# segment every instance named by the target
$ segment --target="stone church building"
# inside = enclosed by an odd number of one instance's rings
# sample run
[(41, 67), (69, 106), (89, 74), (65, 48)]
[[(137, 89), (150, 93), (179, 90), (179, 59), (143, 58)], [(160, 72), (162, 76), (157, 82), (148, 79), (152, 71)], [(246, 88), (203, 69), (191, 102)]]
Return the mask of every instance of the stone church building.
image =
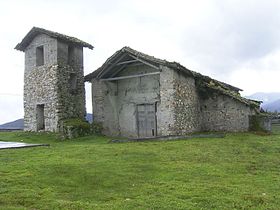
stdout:
[(170, 62), (147, 55), (127, 47), (122, 48), (109, 58), (99, 69), (84, 77), (83, 62), (83, 47), (93, 49), (92, 45), (76, 38), (40, 28), (33, 27), (15, 49), (25, 52), (24, 88), (24, 130), (29, 131), (46, 131), (59, 132), (62, 120), (73, 118), (84, 119), (86, 114), (85, 105), (85, 81), (92, 83), (92, 96), (94, 121), (102, 124), (104, 134), (112, 136), (139, 137), (149, 137), (175, 135), (182, 135), (193, 132), (202, 131), (246, 131), (249, 127), (249, 116), (259, 112), (259, 102), (242, 98), (239, 93), (240, 89), (190, 70), (175, 62)]
[(79, 118), (84, 119), (86, 113), (85, 108), (85, 94), (84, 81), (83, 58), (83, 46), (93, 50), (93, 46), (76, 38), (68, 36), (40, 28), (33, 27), (23, 39), (15, 48), (25, 53), (24, 88), (24, 130), (29, 131), (39, 131), (41, 130), (58, 132), (60, 126), (59, 122), (64, 119), (73, 118)]
[(137, 137), (135, 138), (175, 135), (182, 135), (193, 132), (204, 131), (247, 131), (249, 128), (249, 116), (258, 113), (260, 102), (246, 99), (240, 96), (239, 92), (241, 89), (200, 74), (186, 68), (178, 63), (159, 59), (139, 52), (128, 47), (124, 47), (113, 55), (98, 69), (85, 77), (85, 81), (92, 82), (92, 96), (94, 121), (102, 123), (105, 135), (114, 136)]

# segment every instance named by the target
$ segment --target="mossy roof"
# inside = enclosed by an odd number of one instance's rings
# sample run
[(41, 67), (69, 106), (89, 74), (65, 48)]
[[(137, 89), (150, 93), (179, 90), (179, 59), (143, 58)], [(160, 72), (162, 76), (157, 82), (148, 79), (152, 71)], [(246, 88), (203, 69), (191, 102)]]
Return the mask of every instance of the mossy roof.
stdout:
[(22, 51), (25, 51), (26, 48), (37, 35), (41, 34), (45, 34), (49, 36), (57, 39), (68, 43), (73, 43), (71, 44), (79, 46), (83, 47), (86, 47), (90, 49), (94, 49), (92, 45), (77, 38), (69, 36), (59, 33), (48, 30), (41, 28), (37, 27), (33, 27), (22, 40), (21, 42), (16, 45), (15, 49)]
[(211, 82), (204, 82), (204, 86), (208, 87), (207, 88), (220, 93), (224, 95), (228, 96), (238, 101), (247, 105), (255, 107), (259, 107), (262, 102), (260, 101), (248, 99), (241, 96), (239, 92), (232, 91), (228, 89), (224, 86), (220, 85), (218, 85), (213, 81), (209, 81)]
[(223, 82), (219, 81), (186, 68), (178, 62), (171, 62), (151, 56), (135, 50), (129, 47), (124, 47), (115, 53), (105, 61), (105, 62), (101, 67), (89, 74), (85, 76), (85, 81), (90, 81), (94, 78), (100, 79), (103, 72), (107, 69), (113, 65), (115, 65), (119, 62), (121, 57), (125, 54), (131, 55), (154, 65), (161, 65), (175, 70), (189, 76), (193, 77), (197, 81), (201, 81), (202, 85), (210, 90), (215, 91), (221, 94), (226, 95), (230, 97), (239, 101), (240, 102), (250, 106), (259, 107), (261, 102), (247, 99), (240, 96), (239, 91), (242, 91), (242, 89)]

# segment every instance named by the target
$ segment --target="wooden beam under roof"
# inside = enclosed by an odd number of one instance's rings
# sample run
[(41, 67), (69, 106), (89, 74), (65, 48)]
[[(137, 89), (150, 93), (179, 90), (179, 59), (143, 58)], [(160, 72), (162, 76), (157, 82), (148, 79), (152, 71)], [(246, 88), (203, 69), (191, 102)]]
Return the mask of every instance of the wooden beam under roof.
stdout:
[(99, 80), (102, 81), (109, 81), (120, 80), (133, 78), (146, 76), (157, 75), (161, 73), (159, 72), (151, 72), (153, 73), (149, 73), (134, 75), (124, 76), (111, 78), (101, 79)]
[(126, 55), (127, 57), (127, 54), (122, 54), (117, 60), (116, 62), (112, 63), (108, 63), (108, 66), (106, 70), (105, 71), (101, 71), (97, 76), (97, 78), (100, 78), (101, 77), (110, 71), (115, 65), (117, 63), (122, 60)]
[(111, 74), (111, 78), (115, 76), (129, 65), (127, 64), (125, 65), (120, 66), (118, 69), (117, 69)]
[(137, 60), (127, 60), (129, 61), (125, 61), (115, 64), (117, 65), (130, 64), (131, 63), (140, 62)]
[(133, 55), (129, 54), (129, 56), (147, 65), (158, 70), (161, 69), (159, 67), (152, 64), (148, 62)]
[[(120, 68), (119, 68), (115, 70), (114, 71), (111, 76), (112, 77), (116, 76), (116, 75), (124, 69), (129, 66), (134, 66), (136, 64), (140, 65), (138, 64), (145, 65), (138, 60), (130, 60), (128, 61), (121, 62)], [(119, 63), (120, 64), (119, 62), (117, 65), (117, 67)]]

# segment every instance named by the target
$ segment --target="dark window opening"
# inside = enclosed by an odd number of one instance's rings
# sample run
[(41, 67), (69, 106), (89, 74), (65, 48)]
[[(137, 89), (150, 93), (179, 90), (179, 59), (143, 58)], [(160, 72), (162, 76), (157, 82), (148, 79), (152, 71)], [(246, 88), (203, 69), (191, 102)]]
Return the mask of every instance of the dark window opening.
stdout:
[(77, 86), (77, 75), (74, 73), (70, 73), (69, 83), (70, 89), (71, 91), (76, 90)]
[(37, 129), (38, 131), (43, 130), (45, 130), (45, 124), (44, 109), (44, 104), (38, 104), (36, 108), (36, 115), (37, 125)]
[(38, 47), (36, 49), (36, 66), (40, 66), (44, 65), (44, 47), (42, 46)]
[(68, 64), (71, 65), (74, 63), (74, 47), (70, 45), (68, 47)]

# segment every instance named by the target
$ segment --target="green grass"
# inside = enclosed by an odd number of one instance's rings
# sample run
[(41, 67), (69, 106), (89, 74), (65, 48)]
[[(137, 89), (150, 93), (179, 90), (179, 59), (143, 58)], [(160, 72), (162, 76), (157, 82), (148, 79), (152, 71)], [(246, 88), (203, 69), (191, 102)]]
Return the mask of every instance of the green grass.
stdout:
[(275, 134), (280, 134), (280, 124), (272, 124), (272, 132)]
[(64, 141), (57, 140), (55, 135), (46, 134), (16, 133), (0, 133), (0, 140), (9, 141), (19, 141), (41, 143), (49, 143), (51, 147), (41, 147), (20, 149), (0, 150), (0, 209), (141, 209), (280, 209), (280, 127), (274, 127), (274, 135), (258, 135), (247, 133), (229, 134), (224, 138), (180, 140), (176, 141), (108, 144), (109, 137), (92, 136)]

